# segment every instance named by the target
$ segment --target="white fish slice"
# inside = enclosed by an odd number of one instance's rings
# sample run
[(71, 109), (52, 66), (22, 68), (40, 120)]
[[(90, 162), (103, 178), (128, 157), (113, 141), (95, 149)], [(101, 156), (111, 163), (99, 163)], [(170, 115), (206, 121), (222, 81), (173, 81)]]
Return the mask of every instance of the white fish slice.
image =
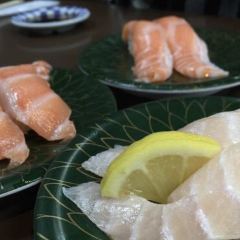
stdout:
[[(172, 202), (182, 198), (184, 196), (195, 194), (199, 194), (203, 192), (209, 192), (216, 191), (221, 192), (225, 194), (229, 194), (240, 201), (240, 176), (239, 172), (240, 166), (240, 143), (232, 145), (228, 148), (222, 151), (221, 155), (213, 159), (206, 164), (196, 172), (176, 189), (170, 196), (169, 199)], [(239, 216), (240, 218), (240, 211)]]
[[(138, 196), (129, 196), (128, 198), (118, 199), (102, 198), (100, 195), (100, 185), (93, 182), (89, 182), (68, 189), (64, 188), (63, 193), (79, 207), (89, 218), (93, 222), (103, 231), (113, 239), (118, 240), (173, 240), (192, 240), (227, 239), (236, 239), (240, 238), (240, 231), (239, 227), (240, 221), (240, 206), (239, 201), (229, 195), (224, 196), (225, 192), (214, 191), (208, 192), (202, 192), (198, 195), (192, 195), (181, 199), (171, 204), (158, 204), (152, 203)], [(224, 153), (225, 155), (231, 151), (240, 147), (240, 143)], [(235, 156), (237, 162), (239, 158)], [(235, 172), (239, 172), (236, 168)], [(219, 159), (223, 158), (220, 155)]]
[(207, 217), (206, 225), (212, 236), (217, 236), (217, 239), (227, 239), (223, 236), (229, 236), (229, 239), (239, 239), (240, 229), (239, 227), (240, 223), (240, 177), (239, 171), (240, 165), (240, 143), (236, 143), (221, 152), (220, 156), (214, 158), (201, 168), (181, 185), (170, 195), (169, 200), (170, 202), (174, 202), (187, 196), (194, 194), (201, 196), (210, 193), (214, 193), (204, 200), (200, 201), (198, 199), (198, 206), (205, 218)]
[(99, 176), (103, 177), (107, 169), (111, 162), (123, 152), (127, 147), (118, 145), (115, 145), (114, 147), (107, 150), (99, 153), (91, 157), (86, 161), (82, 163), (82, 167), (87, 170)]
[(87, 215), (89, 219), (93, 222), (102, 230), (106, 233), (113, 237), (114, 239), (125, 240), (130, 238), (131, 228), (132, 224), (136, 221), (137, 216), (138, 216), (141, 209), (142, 202), (148, 202), (145, 200), (137, 197), (129, 198), (125, 200), (120, 201), (111, 199), (107, 199), (101, 198), (100, 193), (100, 185), (94, 182), (88, 182), (75, 187), (69, 188), (63, 188), (63, 193), (71, 200), (81, 209), (83, 213)]
[(180, 131), (207, 136), (213, 138), (219, 142), (223, 148), (225, 148), (240, 141), (240, 109), (235, 111), (223, 112), (215, 114), (211, 116), (197, 120), (187, 125), (179, 130)]

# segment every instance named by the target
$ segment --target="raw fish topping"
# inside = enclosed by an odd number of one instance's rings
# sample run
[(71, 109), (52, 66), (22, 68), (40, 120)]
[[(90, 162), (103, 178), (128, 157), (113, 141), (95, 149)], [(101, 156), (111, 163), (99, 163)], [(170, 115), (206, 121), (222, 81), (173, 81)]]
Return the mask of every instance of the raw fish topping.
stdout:
[(172, 73), (173, 69), (186, 77), (199, 79), (206, 78), (219, 78), (228, 76), (228, 72), (222, 69), (211, 62), (208, 55), (208, 49), (206, 44), (197, 34), (188, 22), (182, 18), (173, 16), (169, 16), (150, 21), (146, 21), (142, 20), (138, 21), (131, 21), (125, 24), (123, 28), (122, 35), (123, 40), (128, 43), (129, 50), (134, 59), (134, 66), (132, 69), (137, 81), (144, 82), (161, 82), (167, 80)]

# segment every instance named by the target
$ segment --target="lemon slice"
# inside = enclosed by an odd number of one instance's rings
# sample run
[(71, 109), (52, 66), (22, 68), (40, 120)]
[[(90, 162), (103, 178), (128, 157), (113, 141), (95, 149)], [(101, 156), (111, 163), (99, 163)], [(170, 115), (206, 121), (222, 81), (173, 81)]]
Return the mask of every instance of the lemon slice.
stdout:
[(160, 132), (151, 134), (132, 144), (112, 162), (102, 180), (101, 185), (101, 196), (106, 197), (119, 198), (131, 194), (135, 194), (155, 202), (165, 203), (170, 193), (180, 184), (210, 159), (220, 152), (220, 146), (218, 142), (208, 137), (186, 133), (173, 131), (169, 131), (167, 132)]

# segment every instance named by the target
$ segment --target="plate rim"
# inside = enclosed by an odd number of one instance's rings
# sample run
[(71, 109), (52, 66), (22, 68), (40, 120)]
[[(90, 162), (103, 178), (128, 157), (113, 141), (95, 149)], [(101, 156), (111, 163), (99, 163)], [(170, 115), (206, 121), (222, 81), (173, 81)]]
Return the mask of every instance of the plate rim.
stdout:
[[(91, 15), (91, 13), (89, 9), (84, 7), (78, 7), (78, 8), (86, 10), (86, 14), (85, 12), (84, 15), (82, 15), (69, 19), (47, 23), (42, 23), (26, 22), (17, 20), (16, 16), (17, 17), (23, 15), (27, 14), (26, 13), (22, 13), (15, 16), (11, 17), (11, 23), (15, 26), (22, 28), (33, 29), (45, 29), (58, 28), (70, 26), (84, 21), (88, 19)], [(34, 12), (38, 10), (34, 10), (30, 12)]]
[[(147, 89), (135, 88), (137, 89), (128, 86), (127, 84), (119, 84), (118, 87), (120, 89), (142, 93), (153, 93), (174, 94), (190, 94), (206, 92), (219, 91), (226, 89), (227, 89), (238, 86), (240, 85), (240, 81), (236, 82), (232, 82), (234, 83), (225, 84), (224, 86), (215, 86), (203, 88), (193, 89), (182, 89), (172, 90), (158, 89), (160, 90), (152, 89)], [(102, 80), (100, 79), (99, 81), (107, 85), (112, 87), (116, 87), (116, 85), (112, 84), (112, 81)]]
[(17, 188), (7, 192), (0, 194), (0, 199), (14, 194), (20, 192), (24, 190), (32, 187), (36, 185), (41, 182), (42, 178), (43, 177), (40, 177), (35, 180), (25, 185), (23, 185)]

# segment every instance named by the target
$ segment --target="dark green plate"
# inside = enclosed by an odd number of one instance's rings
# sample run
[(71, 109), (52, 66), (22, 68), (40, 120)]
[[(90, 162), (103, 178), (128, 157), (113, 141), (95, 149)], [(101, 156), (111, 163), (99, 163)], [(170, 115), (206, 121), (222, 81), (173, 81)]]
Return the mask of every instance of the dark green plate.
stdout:
[(99, 178), (81, 168), (81, 163), (97, 153), (112, 147), (116, 144), (127, 145), (153, 132), (167, 130), (175, 130), (195, 120), (218, 112), (240, 108), (240, 100), (232, 98), (216, 97), (203, 98), (158, 101), (142, 104), (114, 114), (95, 124), (89, 128), (82, 134), (78, 134), (75, 139), (61, 155), (59, 155), (51, 165), (41, 185), (37, 198), (34, 220), (35, 226), (35, 239), (42, 240), (64, 240), (68, 239), (75, 240), (83, 240), (110, 239), (102, 232), (69, 200), (62, 194), (62, 186), (69, 187), (74, 186), (84, 182), (93, 181), (99, 181)]
[(162, 83), (140, 83), (133, 80), (135, 78), (132, 73), (133, 59), (131, 55), (129, 54), (127, 46), (121, 39), (119, 35), (110, 36), (88, 47), (81, 55), (79, 63), (79, 68), (86, 74), (90, 75), (96, 79), (110, 86), (126, 90), (135, 93), (143, 95), (161, 96), (164, 95), (204, 95), (211, 94), (224, 89), (240, 85), (240, 34), (236, 32), (229, 32), (218, 30), (209, 30), (197, 29), (198, 33), (208, 44), (210, 59), (217, 65), (230, 72), (230, 76), (219, 79), (194, 79), (188, 78), (174, 72), (168, 80)]
[[(78, 132), (84, 129), (88, 123), (92, 123), (97, 119), (108, 113), (116, 110), (116, 106), (115, 101), (109, 89), (96, 81), (90, 79), (82, 74), (63, 70), (56, 70), (52, 72), (50, 81), (53, 89), (68, 103), (72, 110), (72, 115), (71, 117), (75, 124)], [(48, 142), (39, 137), (31, 132), (26, 135), (26, 141), (30, 148), (30, 156), (22, 165), (9, 171), (4, 170), (0, 165), (0, 198), (22, 190), (38, 183), (45, 173), (50, 161), (59, 153), (64, 149), (69, 142)]]

